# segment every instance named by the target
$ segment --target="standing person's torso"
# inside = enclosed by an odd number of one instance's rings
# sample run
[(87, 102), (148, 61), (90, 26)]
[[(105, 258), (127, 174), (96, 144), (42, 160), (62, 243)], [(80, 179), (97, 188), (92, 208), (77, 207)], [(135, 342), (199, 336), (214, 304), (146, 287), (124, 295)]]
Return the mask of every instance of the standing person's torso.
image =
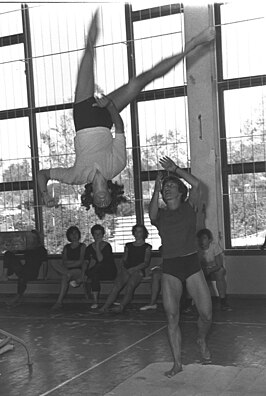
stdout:
[(162, 250), (162, 256), (165, 258), (173, 258), (188, 255), (197, 252), (196, 233), (196, 213), (189, 203), (190, 202), (183, 202), (177, 210), (159, 209), (156, 225), (158, 229), (162, 242), (163, 249)]

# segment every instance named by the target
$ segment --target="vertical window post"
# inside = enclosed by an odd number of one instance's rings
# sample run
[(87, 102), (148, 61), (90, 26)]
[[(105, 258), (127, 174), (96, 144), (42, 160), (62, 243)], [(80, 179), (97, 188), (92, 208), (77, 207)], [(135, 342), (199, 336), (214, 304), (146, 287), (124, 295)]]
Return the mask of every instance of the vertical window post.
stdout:
[(25, 65), (26, 80), (27, 90), (28, 106), (29, 110), (29, 128), (30, 132), (31, 152), (32, 173), (33, 183), (33, 191), (34, 203), (35, 217), (36, 229), (42, 230), (43, 228), (42, 213), (40, 205), (40, 197), (38, 193), (37, 178), (37, 173), (39, 169), (38, 143), (37, 136), (37, 129), (35, 107), (34, 77), (33, 70), (32, 53), (31, 38), (30, 27), (29, 10), (27, 4), (22, 4), (21, 8), (22, 14), (23, 31), (24, 41)]

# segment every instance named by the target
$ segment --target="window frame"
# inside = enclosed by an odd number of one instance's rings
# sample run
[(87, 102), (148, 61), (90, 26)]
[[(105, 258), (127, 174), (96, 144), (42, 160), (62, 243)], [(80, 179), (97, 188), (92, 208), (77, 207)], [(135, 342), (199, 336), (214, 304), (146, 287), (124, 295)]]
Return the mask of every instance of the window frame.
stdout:
[(229, 179), (230, 175), (239, 175), (251, 173), (258, 173), (265, 172), (265, 161), (233, 163), (228, 163), (227, 148), (227, 142), (225, 117), (224, 94), (225, 91), (236, 89), (257, 87), (259, 86), (266, 85), (266, 75), (247, 76), (243, 77), (226, 79), (223, 78), (223, 65), (222, 40), (221, 7), (224, 4), (218, 3), (214, 3), (214, 14), (216, 30), (216, 58), (217, 74), (218, 100), (220, 139), (221, 160), (222, 178), (222, 188), (223, 194), (222, 198), (223, 206), (224, 234), (226, 254), (231, 255), (257, 255), (261, 254), (260, 250), (256, 247), (251, 245), (244, 248), (240, 246), (232, 247), (231, 229), (230, 220), (230, 208), (229, 185)]

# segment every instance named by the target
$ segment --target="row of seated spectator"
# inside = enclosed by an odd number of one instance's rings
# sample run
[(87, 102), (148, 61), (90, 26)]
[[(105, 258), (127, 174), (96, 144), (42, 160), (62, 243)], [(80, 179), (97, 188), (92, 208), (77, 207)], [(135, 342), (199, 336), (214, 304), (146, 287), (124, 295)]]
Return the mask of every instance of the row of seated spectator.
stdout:
[(91, 295), (93, 299), (92, 309), (97, 309), (102, 280), (115, 280), (112, 295), (108, 300), (116, 298), (120, 290), (126, 285), (124, 298), (122, 306), (126, 306), (131, 299), (135, 289), (141, 281), (145, 273), (144, 270), (149, 265), (151, 254), (151, 245), (144, 242), (148, 234), (146, 227), (142, 225), (136, 225), (131, 229), (136, 241), (125, 244), (125, 249), (121, 264), (117, 268), (113, 257), (111, 244), (103, 240), (105, 231), (101, 225), (97, 224), (91, 228), (91, 233), (95, 241), (88, 246), (80, 242), (81, 235), (79, 229), (74, 226), (69, 228), (66, 233), (69, 244), (64, 246), (62, 262), (54, 265), (54, 269), (62, 276), (60, 293), (56, 302), (52, 309), (57, 310), (62, 308), (63, 299), (66, 294), (69, 285), (76, 287), (84, 284), (85, 295)]
[[(69, 286), (76, 287), (83, 285), (86, 297), (91, 295), (93, 299), (92, 309), (98, 309), (101, 281), (107, 280), (114, 281), (113, 287), (106, 301), (99, 311), (103, 313), (111, 309), (116, 312), (122, 312), (131, 300), (135, 289), (141, 282), (145, 274), (145, 270), (150, 264), (152, 246), (145, 242), (148, 232), (145, 226), (140, 224), (133, 226), (132, 231), (135, 241), (126, 243), (123, 256), (117, 267), (115, 263), (111, 245), (103, 239), (105, 231), (101, 225), (97, 224), (90, 229), (95, 241), (88, 246), (80, 242), (81, 236), (80, 230), (76, 226), (72, 226), (65, 232), (69, 243), (64, 246), (61, 261), (53, 264), (53, 268), (61, 277), (61, 282), (59, 296), (52, 309), (57, 310), (62, 308), (63, 300), (68, 290)], [(15, 273), (18, 279), (17, 288), (17, 295), (11, 300), (10, 305), (14, 305), (20, 302), (29, 281), (36, 280), (42, 263), (47, 260), (47, 251), (44, 246), (42, 239), (37, 229), (27, 233), (27, 249), (16, 254), (10, 251), (5, 252), (2, 279), (6, 280)], [(198, 232), (199, 256), (203, 271), (207, 280), (215, 281), (220, 299), (221, 309), (226, 310), (230, 309), (226, 300), (226, 283), (225, 276), (226, 272), (223, 262), (223, 252), (217, 243), (213, 241), (212, 233), (207, 228)], [(150, 269), (151, 279), (151, 303), (141, 308), (141, 310), (154, 309), (158, 308), (156, 303), (160, 292), (161, 274), (161, 263)], [(116, 307), (112, 307), (123, 288), (124, 294), (122, 300)], [(262, 248), (266, 245), (266, 237)]]
[[(53, 305), (52, 310), (58, 310), (62, 308), (63, 300), (68, 290), (69, 286), (76, 287), (83, 285), (85, 294), (87, 297), (91, 295), (93, 299), (92, 309), (98, 308), (98, 303), (102, 280), (114, 280), (116, 277), (115, 290), (119, 287), (119, 292), (126, 284), (123, 306), (125, 307), (132, 297), (134, 290), (139, 284), (145, 274), (145, 268), (149, 266), (152, 246), (144, 242), (149, 233), (144, 225), (136, 225), (131, 229), (136, 241), (125, 244), (124, 256), (122, 257), (121, 265), (116, 266), (113, 255), (111, 245), (103, 239), (105, 231), (101, 225), (97, 224), (91, 228), (91, 232), (94, 242), (87, 246), (84, 243), (80, 242), (81, 236), (80, 230), (76, 226), (72, 226), (66, 231), (66, 236), (69, 243), (64, 246), (62, 256), (61, 262), (57, 262), (52, 265), (54, 269), (61, 277), (61, 282), (59, 295), (55, 304)], [(35, 229), (30, 234), (27, 250), (19, 252), (19, 256), (11, 251), (4, 252), (4, 270), (3, 279), (7, 281), (9, 277), (15, 273), (18, 278), (17, 296), (9, 303), (14, 306), (20, 302), (27, 286), (28, 281), (36, 280), (43, 261), (47, 260), (47, 252), (43, 245), (40, 235)]]

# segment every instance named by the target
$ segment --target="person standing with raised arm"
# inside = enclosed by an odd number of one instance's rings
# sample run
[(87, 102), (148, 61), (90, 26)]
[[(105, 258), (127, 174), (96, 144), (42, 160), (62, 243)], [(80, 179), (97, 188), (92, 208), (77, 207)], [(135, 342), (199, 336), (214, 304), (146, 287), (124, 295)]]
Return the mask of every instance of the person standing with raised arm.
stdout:
[[(160, 172), (157, 177), (153, 195), (150, 203), (149, 212), (151, 223), (156, 226), (162, 241), (162, 254), (163, 258), (162, 271), (162, 291), (164, 308), (167, 316), (169, 340), (174, 359), (174, 364), (171, 370), (164, 374), (170, 378), (182, 370), (181, 355), (181, 334), (179, 326), (179, 306), (182, 293), (182, 282), (186, 281), (187, 289), (194, 301), (199, 313), (198, 326), (198, 342), (203, 360), (210, 360), (210, 354), (206, 342), (206, 337), (211, 326), (212, 312), (211, 296), (198, 259), (196, 236), (196, 214), (200, 201), (201, 189), (199, 180), (195, 177), (177, 166), (173, 160), (166, 156), (159, 161), (163, 168), (169, 172), (169, 176), (163, 178)], [(166, 208), (159, 208), (159, 198), (161, 192)], [(189, 190), (181, 180), (181, 178), (191, 186)]]
[[(96, 11), (89, 28), (86, 46), (79, 68), (75, 94), (74, 111), (74, 121), (77, 134), (75, 138), (75, 149), (76, 157), (74, 165), (68, 168), (54, 168), (40, 170), (38, 174), (38, 185), (45, 205), (52, 207), (57, 205), (58, 199), (51, 197), (47, 189), (47, 184), (50, 179), (58, 180), (62, 183), (80, 185), (85, 183), (85, 191), (81, 196), (82, 205), (89, 209), (93, 206), (98, 217), (103, 218), (106, 213), (116, 213), (118, 204), (127, 200), (123, 196), (123, 186), (112, 182), (113, 178), (119, 174), (126, 166), (126, 146), (123, 121), (119, 114), (126, 106), (134, 100), (144, 87), (154, 80), (165, 75), (189, 53), (197, 47), (210, 42), (216, 37), (214, 28), (207, 29), (187, 43), (185, 50), (179, 54), (166, 58), (149, 70), (133, 78), (126, 84), (105, 96), (98, 99), (95, 95), (94, 68), (94, 50), (99, 30), (98, 14)], [(112, 137), (111, 130), (113, 123), (115, 127), (115, 138)]]

